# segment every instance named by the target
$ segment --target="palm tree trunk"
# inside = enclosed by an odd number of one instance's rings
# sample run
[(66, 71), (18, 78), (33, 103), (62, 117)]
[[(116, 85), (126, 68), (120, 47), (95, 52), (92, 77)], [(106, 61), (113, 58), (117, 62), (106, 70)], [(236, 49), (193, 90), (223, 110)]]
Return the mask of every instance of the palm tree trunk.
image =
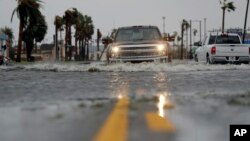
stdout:
[(24, 24), (23, 20), (20, 20), (19, 27), (19, 31), (18, 44), (17, 53), (16, 62), (21, 62), (21, 56), (22, 44), (22, 40), (23, 30)]
[(65, 56), (65, 61), (67, 61), (67, 52), (68, 38), (68, 25), (66, 20), (65, 34), (65, 49), (64, 53), (65, 51), (65, 55), (64, 58)]
[(245, 40), (246, 31), (247, 21), (248, 14), (249, 4), (249, 0), (247, 0), (247, 4), (245, 17), (244, 28), (242, 41), (244, 44)]
[(224, 33), (224, 29), (225, 19), (225, 8), (221, 9), (223, 10), (222, 21), (222, 33)]
[(69, 35), (68, 36), (69, 40), (68, 38), (70, 47), (69, 52), (69, 59), (68, 57), (69, 61), (71, 61), (72, 55), (72, 42), (71, 29), (71, 23), (69, 26)]
[(55, 52), (56, 56), (56, 60), (57, 62), (59, 57), (58, 50), (58, 29), (56, 25), (55, 28)]
[(84, 39), (83, 51), (83, 55), (85, 61), (86, 59), (86, 39)]
[(89, 41), (87, 39), (87, 61), (89, 61)]
[(77, 46), (78, 39), (77, 41), (77, 35), (78, 33), (76, 28), (75, 35), (75, 45), (74, 49), (75, 55), (76, 57), (78, 55), (77, 48), (78, 44)]
[(82, 62), (85, 58), (85, 52), (84, 43), (84, 39), (82, 39), (81, 44), (82, 44), (81, 47), (81, 56)]
[(29, 61), (27, 62), (34, 61), (33, 57), (31, 56), (34, 45), (34, 44), (33, 40), (30, 40), (26, 42), (26, 51), (27, 55), (26, 53), (27, 57), (27, 61)]
[(183, 42), (184, 30), (184, 26), (182, 24), (181, 31), (181, 48), (180, 59), (183, 60), (183, 45), (184, 47)]

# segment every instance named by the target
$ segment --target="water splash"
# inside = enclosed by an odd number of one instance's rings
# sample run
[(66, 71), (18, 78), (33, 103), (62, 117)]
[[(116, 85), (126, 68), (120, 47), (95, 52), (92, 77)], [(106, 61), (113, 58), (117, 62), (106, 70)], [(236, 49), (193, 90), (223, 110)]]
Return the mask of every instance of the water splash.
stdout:
[(200, 71), (233, 70), (250, 70), (250, 65), (246, 64), (237, 65), (231, 64), (223, 65), (217, 64), (219, 65), (209, 65), (202, 63), (198, 63), (191, 61), (174, 61), (171, 63), (153, 63), (149, 62), (133, 64), (134, 63), (120, 63), (108, 64), (101, 62), (94, 62), (89, 64), (77, 63), (61, 63), (43, 62), (45, 63), (40, 62), (32, 64), (24, 65), (4, 66), (0, 66), (0, 71), (3, 70), (7, 70), (5, 71), (12, 70), (20, 70), (43, 71), (66, 72), (87, 72), (90, 70), (98, 70), (98, 72), (160, 72), (158, 71), (165, 72), (176, 72), (189, 71), (187, 72), (194, 71)]

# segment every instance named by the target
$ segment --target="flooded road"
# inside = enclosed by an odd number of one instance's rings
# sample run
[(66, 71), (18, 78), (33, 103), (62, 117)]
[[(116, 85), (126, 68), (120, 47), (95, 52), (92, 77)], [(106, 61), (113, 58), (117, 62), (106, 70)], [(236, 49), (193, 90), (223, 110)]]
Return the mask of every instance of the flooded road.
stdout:
[(116, 64), (112, 65), (94, 64), (87, 65), (81, 64), (44, 64), (38, 64), (4, 67), (0, 67), (0, 140), (3, 141), (65, 141), (72, 140), (77, 141), (94, 140), (98, 141), (107, 138), (111, 140), (120, 140), (118, 139), (133, 141), (150, 141), (154, 140), (161, 141), (169, 140), (176, 141), (190, 141), (199, 140), (208, 141), (212, 140), (229, 141), (229, 124), (250, 124), (250, 65), (210, 65), (190, 63), (156, 64), (149, 63), (139, 64)]

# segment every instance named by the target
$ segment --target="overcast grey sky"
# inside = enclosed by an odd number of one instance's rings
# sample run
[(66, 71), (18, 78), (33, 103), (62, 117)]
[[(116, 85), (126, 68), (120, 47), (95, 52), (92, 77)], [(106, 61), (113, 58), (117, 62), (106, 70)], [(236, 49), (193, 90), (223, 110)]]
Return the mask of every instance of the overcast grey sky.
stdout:
[[(171, 32), (176, 31), (180, 32), (180, 24), (183, 19), (190, 20), (203, 20), (205, 17), (207, 20), (207, 28), (208, 30), (221, 27), (222, 19), (222, 12), (219, 4), (219, 0), (41, 0), (44, 2), (43, 5), (42, 12), (46, 17), (47, 22), (49, 27), (46, 39), (51, 41), (54, 33), (54, 28), (53, 23), (55, 15), (63, 15), (65, 10), (69, 8), (75, 7), (84, 14), (91, 16), (93, 20), (95, 27), (100, 29), (103, 35), (107, 35), (114, 27), (126, 26), (135, 25), (155, 25), (159, 27), (162, 32), (163, 28), (162, 25), (163, 21), (161, 17), (166, 16), (166, 32)], [(0, 27), (8, 26), (14, 29), (15, 36), (17, 40), (18, 26), (19, 22), (15, 15), (14, 19), (11, 24), (10, 19), (13, 10), (16, 6), (16, 0), (0, 0)], [(235, 12), (226, 13), (226, 21), (225, 28), (244, 27), (244, 19), (247, 0), (232, 0), (235, 4), (236, 8)], [(199, 29), (197, 22), (193, 24), (193, 28)], [(247, 25), (250, 26), (250, 23)]]

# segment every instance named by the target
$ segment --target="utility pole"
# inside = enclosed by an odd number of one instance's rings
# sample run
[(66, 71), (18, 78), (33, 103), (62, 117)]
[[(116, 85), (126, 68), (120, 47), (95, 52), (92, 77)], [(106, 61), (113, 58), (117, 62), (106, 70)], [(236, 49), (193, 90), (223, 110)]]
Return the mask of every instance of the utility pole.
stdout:
[(55, 57), (56, 59), (54, 60), (58, 61), (58, 28), (55, 24), (55, 34), (54, 39), (55, 37), (54, 41), (55, 45), (55, 50), (56, 56)]
[(189, 55), (189, 59), (192, 59), (192, 21), (190, 19), (190, 46)]
[(247, 0), (247, 5), (245, 17), (244, 29), (243, 38), (243, 44), (245, 40), (245, 38), (246, 34), (245, 36), (246, 32), (246, 27), (248, 14), (249, 2), (249, 0)]
[(204, 18), (204, 39), (206, 36), (206, 18)]
[(184, 43), (183, 45), (184, 32), (184, 24), (182, 22), (181, 29), (181, 50), (180, 59), (183, 60), (183, 49)]
[(163, 21), (163, 34), (165, 37), (165, 21), (166, 17), (164, 16), (162, 17)]
[(202, 40), (202, 34), (201, 23), (202, 21), (200, 19), (199, 23), (200, 31), (200, 43)]
[(99, 29), (97, 29), (97, 53), (98, 51), (97, 56), (97, 60), (100, 60), (101, 59), (99, 55), (100, 55), (99, 52), (100, 51), (99, 44), (100, 40), (102, 36), (102, 35)]

